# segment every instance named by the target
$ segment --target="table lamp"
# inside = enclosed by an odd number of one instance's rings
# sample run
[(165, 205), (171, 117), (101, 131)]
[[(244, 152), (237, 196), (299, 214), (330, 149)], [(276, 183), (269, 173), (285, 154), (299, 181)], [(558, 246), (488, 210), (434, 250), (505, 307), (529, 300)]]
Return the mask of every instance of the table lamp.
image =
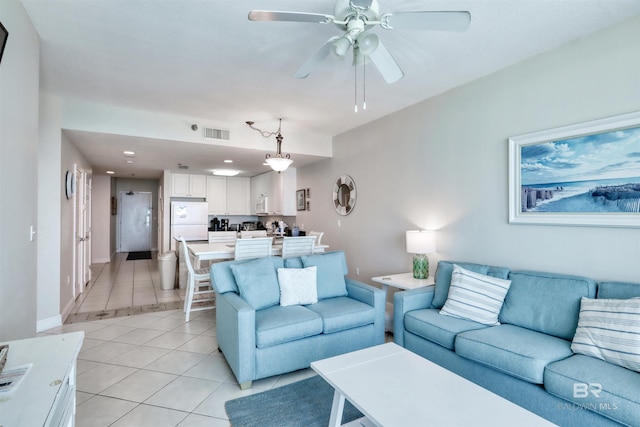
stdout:
[(426, 279), (429, 275), (429, 261), (426, 255), (428, 253), (432, 253), (436, 251), (436, 245), (435, 232), (428, 230), (412, 230), (410, 231), (406, 231), (406, 252), (414, 254), (413, 261), (413, 277), (417, 279)]

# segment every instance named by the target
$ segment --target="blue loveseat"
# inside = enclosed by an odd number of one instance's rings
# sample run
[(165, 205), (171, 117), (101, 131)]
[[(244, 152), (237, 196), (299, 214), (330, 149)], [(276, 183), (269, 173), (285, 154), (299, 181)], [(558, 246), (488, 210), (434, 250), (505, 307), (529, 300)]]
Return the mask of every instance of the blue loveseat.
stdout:
[[(561, 426), (600, 426), (617, 425), (640, 426), (640, 374), (637, 366), (628, 368), (588, 355), (573, 353), (572, 346), (581, 314), (581, 307), (596, 299), (598, 304), (609, 304), (606, 300), (626, 300), (635, 306), (633, 315), (637, 317), (639, 300), (627, 300), (640, 296), (640, 284), (613, 282), (597, 283), (589, 278), (529, 271), (511, 271), (507, 268), (475, 264), (441, 261), (436, 271), (434, 286), (396, 293), (394, 297), (394, 340), (398, 344)], [(510, 280), (510, 284), (499, 313), (499, 325), (489, 325), (440, 313), (448, 299), (454, 265), (486, 276)], [(634, 319), (627, 326), (640, 333), (640, 323)]]
[[(384, 343), (384, 322), (385, 296), (382, 290), (345, 278), (348, 272), (344, 252), (338, 251), (299, 257), (289, 258), (273, 257), (217, 263), (211, 266), (211, 279), (216, 292), (216, 316), (218, 344), (242, 389), (251, 387), (252, 381), (309, 367), (310, 362)], [(280, 269), (305, 269), (314, 268), (317, 285), (317, 303), (281, 305)]]

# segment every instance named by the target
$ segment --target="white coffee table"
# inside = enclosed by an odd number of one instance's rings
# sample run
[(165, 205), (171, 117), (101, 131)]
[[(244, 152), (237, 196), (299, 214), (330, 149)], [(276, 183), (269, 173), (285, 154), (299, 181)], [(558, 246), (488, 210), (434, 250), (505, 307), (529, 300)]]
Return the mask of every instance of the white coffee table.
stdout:
[(345, 398), (364, 414), (369, 424), (382, 427), (399, 426), (405, 427), (430, 425), (437, 426), (530, 426), (534, 427), (553, 426), (550, 422), (503, 398), (393, 343), (389, 343), (310, 363), (311, 367), (335, 389), (330, 423), (331, 427), (340, 426)]

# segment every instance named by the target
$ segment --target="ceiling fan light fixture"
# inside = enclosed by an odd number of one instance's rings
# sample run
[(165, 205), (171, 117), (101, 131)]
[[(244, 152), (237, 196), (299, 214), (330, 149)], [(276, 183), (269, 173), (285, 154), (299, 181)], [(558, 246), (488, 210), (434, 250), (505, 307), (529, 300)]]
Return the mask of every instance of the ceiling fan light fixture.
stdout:
[(331, 43), (333, 46), (332, 51), (337, 57), (344, 58), (347, 52), (351, 46), (351, 41), (345, 37), (341, 37)]
[(367, 32), (363, 32), (358, 36), (357, 41), (357, 47), (361, 54), (367, 56), (374, 52), (378, 47), (379, 43), (379, 39), (377, 35), (372, 33)]

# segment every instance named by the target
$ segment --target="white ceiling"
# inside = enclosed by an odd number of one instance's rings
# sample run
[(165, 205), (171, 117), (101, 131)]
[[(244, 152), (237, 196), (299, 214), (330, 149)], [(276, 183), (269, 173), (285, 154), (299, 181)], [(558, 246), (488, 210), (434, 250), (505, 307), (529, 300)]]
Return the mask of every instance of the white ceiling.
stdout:
[[(254, 8), (332, 14), (334, 1), (255, 0), (21, 0), (41, 38), (41, 83), (44, 90), (64, 98), (236, 124), (251, 120), (275, 131), (278, 117), (283, 117), (283, 151), (287, 152), (286, 126), (331, 137), (470, 81), (640, 13), (640, 0), (379, 0), (381, 12), (413, 10), (469, 10), (472, 23), (466, 32), (429, 32), (374, 29), (405, 73), (403, 80), (388, 85), (371, 66), (367, 68), (366, 92), (367, 110), (354, 113), (354, 75), (350, 60), (330, 58), (303, 81), (291, 76), (329, 37), (340, 33), (336, 26), (304, 23), (247, 21), (247, 13)], [(122, 148), (142, 149), (147, 140), (71, 130), (67, 134), (101, 174), (103, 169), (122, 169)], [(176, 169), (176, 144), (167, 141), (126, 171), (126, 176), (157, 177), (162, 169)], [(235, 166), (249, 176), (269, 169), (260, 165), (265, 153), (276, 151), (273, 137), (263, 151), (235, 149), (218, 155), (234, 156)], [(207, 168), (205, 160), (214, 148), (185, 143), (179, 150), (193, 171)], [(297, 167), (319, 158), (292, 154)]]

